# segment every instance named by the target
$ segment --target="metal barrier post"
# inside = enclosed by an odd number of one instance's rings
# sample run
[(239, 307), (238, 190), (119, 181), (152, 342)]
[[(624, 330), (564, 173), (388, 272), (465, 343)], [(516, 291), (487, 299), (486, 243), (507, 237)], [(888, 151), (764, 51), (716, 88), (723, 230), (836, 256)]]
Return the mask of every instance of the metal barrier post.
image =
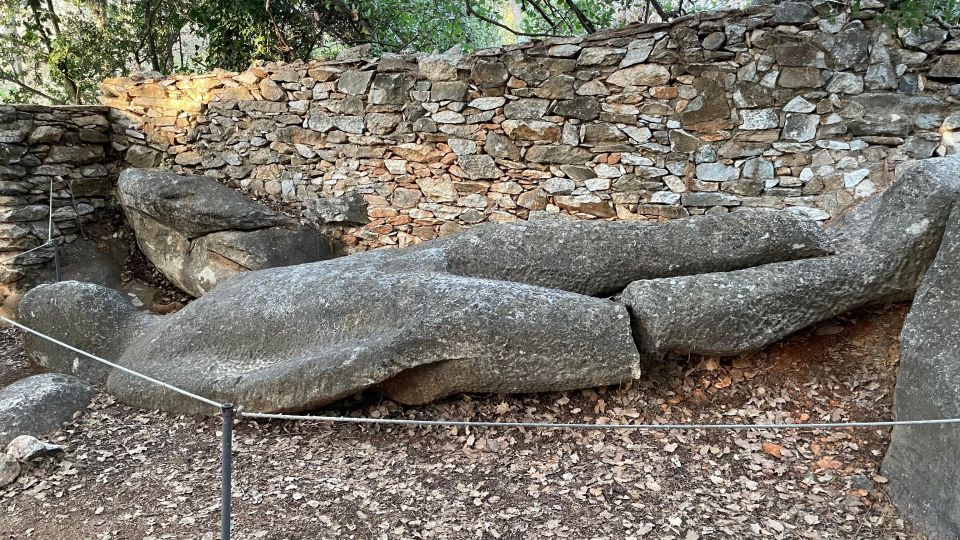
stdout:
[(230, 540), (231, 532), (231, 506), (232, 484), (232, 436), (235, 413), (233, 404), (223, 404), (221, 408), (222, 412), (222, 450), (221, 489), (221, 540)]
[(58, 243), (54, 242), (53, 246), (54, 254), (54, 259), (55, 281), (58, 283), (62, 281), (62, 271), (60, 262), (59, 251), (59, 247)]

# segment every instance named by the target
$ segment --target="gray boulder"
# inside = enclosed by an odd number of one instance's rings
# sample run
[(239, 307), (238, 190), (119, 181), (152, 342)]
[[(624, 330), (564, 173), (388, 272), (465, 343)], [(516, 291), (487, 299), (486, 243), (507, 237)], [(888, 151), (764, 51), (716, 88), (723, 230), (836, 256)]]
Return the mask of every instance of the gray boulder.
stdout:
[(75, 377), (67, 375), (50, 373), (24, 378), (0, 390), (0, 446), (5, 446), (16, 437), (21, 435), (42, 436), (61, 429), (64, 424), (72, 422), (75, 413), (84, 411), (92, 400), (95, 390), (87, 383)]
[(638, 343), (646, 351), (658, 353), (678, 351), (700, 354), (732, 355), (765, 346), (807, 326), (867, 304), (904, 300), (911, 298), (938, 250), (950, 210), (960, 197), (960, 156), (912, 162), (898, 170), (898, 182), (881, 196), (879, 201), (844, 220), (848, 233), (834, 233), (835, 238), (841, 239), (846, 251), (830, 257), (774, 263), (732, 272), (711, 273), (633, 282), (625, 289), (622, 300), (630, 310)]
[[(41, 285), (27, 292), (19, 306), (18, 321), (28, 327), (40, 330), (70, 345), (112, 361), (120, 356), (129, 342), (143, 334), (147, 325), (157, 317), (136, 309), (124, 295), (117, 291), (103, 286), (75, 281), (65, 281), (57, 283)], [(39, 370), (70, 374), (97, 385), (104, 384), (112, 368), (26, 332), (23, 338), (28, 360)]]
[(118, 185), (118, 197), (128, 220), (135, 233), (138, 245), (151, 262), (173, 283), (191, 295), (200, 296), (224, 280), (240, 272), (323, 260), (331, 256), (329, 242), (312, 229), (298, 224), (290, 218), (263, 206), (210, 178), (195, 176), (184, 176), (160, 170), (128, 169), (121, 173)]
[[(960, 208), (953, 211), (948, 229), (935, 260), (923, 280), (902, 331), (900, 362), (894, 398), (896, 419), (904, 420), (950, 418), (960, 418), (960, 271)], [(898, 426), (893, 428), (890, 446), (882, 466), (882, 472), (889, 480), (887, 491), (902, 512), (932, 540), (960, 539), (960, 467), (960, 424)]]

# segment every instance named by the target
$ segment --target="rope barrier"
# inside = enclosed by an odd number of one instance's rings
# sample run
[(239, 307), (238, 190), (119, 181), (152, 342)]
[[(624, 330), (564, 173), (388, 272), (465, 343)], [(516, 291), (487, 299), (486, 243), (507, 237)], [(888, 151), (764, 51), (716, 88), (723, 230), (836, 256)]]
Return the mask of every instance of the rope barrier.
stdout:
[(32, 252), (49, 246), (55, 243), (51, 240), (48, 240), (35, 247), (23, 252), (21, 252), (13, 256), (4, 259), (0, 259), (0, 264), (4, 264), (8, 262), (12, 261), (22, 256)]
[[(236, 416), (253, 419), (392, 425), (431, 427), (437, 426), (487, 428), (531, 428), (585, 430), (792, 430), (809, 430), (867, 428), (945, 424), (960, 424), (960, 418), (839, 422), (809, 423), (770, 423), (766, 424), (728, 423), (697, 424), (687, 423), (657, 424), (618, 424), (531, 422), (517, 421), (508, 422), (455, 420), (426, 420), (314, 415), (302, 415), (275, 413), (247, 412), (238, 404)], [(221, 409), (227, 405), (199, 395), (132, 370), (72, 346), (45, 334), (0, 315), (1, 320), (22, 330), (128, 374), (204, 403)]]
[(398, 419), (332, 416), (296, 415), (247, 412), (240, 410), (237, 414), (242, 417), (261, 419), (311, 421), (341, 423), (404, 425), (423, 426), (447, 426), (497, 428), (529, 428), (587, 430), (776, 430), (792, 429), (805, 430), (860, 428), (960, 423), (960, 418), (921, 420), (906, 420), (851, 422), (805, 423), (737, 424), (607, 424), (575, 423), (474, 421)]
[(91, 359), (109, 366), (120, 371), (159, 386), (217, 408), (222, 408), (223, 404), (145, 375), (112, 362), (82, 350), (21, 324), (6, 317), (0, 315), (1, 320), (31, 334), (46, 340)]

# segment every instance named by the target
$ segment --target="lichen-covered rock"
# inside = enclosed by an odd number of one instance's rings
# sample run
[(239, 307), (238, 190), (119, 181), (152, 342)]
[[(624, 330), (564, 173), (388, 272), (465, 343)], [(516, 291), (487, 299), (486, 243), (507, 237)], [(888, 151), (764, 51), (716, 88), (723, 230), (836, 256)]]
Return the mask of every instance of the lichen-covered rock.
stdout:
[(64, 424), (72, 422), (76, 413), (85, 411), (95, 392), (92, 386), (76, 377), (58, 373), (51, 373), (32, 376), (19, 380), (0, 390), (0, 446), (5, 446), (16, 437), (21, 435), (42, 436), (62, 428)]
[(298, 225), (294, 220), (259, 204), (210, 178), (179, 175), (165, 171), (136, 169), (124, 170), (118, 184), (118, 197), (142, 251), (161, 272), (176, 285), (191, 295), (200, 296), (224, 280), (241, 272), (322, 260), (330, 257), (330, 247), (327, 241), (312, 228)]
[[(960, 204), (954, 210), (937, 256), (924, 278), (905, 322), (902, 334), (899, 369), (894, 397), (895, 416), (899, 420), (960, 418), (960, 270)], [(960, 424), (940, 424), (936, 425), (899, 426), (893, 428), (890, 447), (883, 462), (882, 473), (888, 478), (887, 491), (904, 515), (932, 540), (946, 540), (960, 537), (960, 471), (956, 464), (960, 461)]]
[(867, 304), (910, 299), (937, 252), (949, 213), (960, 196), (960, 156), (912, 162), (898, 170), (899, 181), (880, 197), (877, 207), (843, 223), (854, 228), (850, 235), (842, 235), (844, 251), (834, 256), (769, 264), (732, 272), (707, 273), (633, 282), (624, 292), (622, 299), (631, 312), (638, 342), (643, 349), (655, 352), (677, 351), (705, 354), (731, 355), (762, 347), (810, 325)]

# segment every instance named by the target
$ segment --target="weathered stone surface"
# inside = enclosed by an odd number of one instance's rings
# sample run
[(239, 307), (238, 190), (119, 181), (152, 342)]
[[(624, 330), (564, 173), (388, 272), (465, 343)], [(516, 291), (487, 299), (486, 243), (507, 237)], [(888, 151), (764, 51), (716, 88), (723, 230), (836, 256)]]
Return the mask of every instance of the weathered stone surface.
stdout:
[[(326, 262), (322, 268), (304, 265), (248, 274), (235, 278), (178, 313), (156, 322), (150, 332), (161, 341), (145, 339), (131, 345), (119, 362), (217, 399), (228, 399), (245, 404), (248, 410), (305, 411), (383, 381), (388, 395), (406, 402), (428, 401), (459, 391), (505, 392), (558, 390), (628, 380), (636, 373), (639, 356), (631, 342), (627, 312), (612, 302), (525, 284), (467, 278), (433, 270), (430, 264), (441, 264), (440, 253), (432, 250), (418, 253), (417, 260), (387, 252), (373, 252)], [(178, 396), (114, 372), (107, 387), (123, 399), (145, 407), (194, 412), (214, 412)], [(282, 323), (285, 313), (317, 321), (316, 331), (302, 332), (297, 325)], [(271, 306), (250, 318), (237, 315), (256, 306)], [(166, 362), (143, 361), (162, 348)], [(404, 376), (404, 384), (393, 387), (388, 379)], [(353, 325), (342, 325), (343, 317), (358, 317)], [(463, 336), (471, 336), (470, 345), (464, 345)], [(441, 309), (422, 309), (427, 303)]]
[(182, 176), (157, 170), (126, 169), (122, 174), (118, 186), (119, 199), (143, 252), (164, 275), (180, 288), (196, 297), (206, 293), (222, 281), (240, 272), (307, 262), (329, 258), (330, 250), (326, 240), (309, 227), (298, 226), (293, 220), (262, 206), (210, 178)]
[(939, 79), (956, 80), (960, 79), (960, 54), (946, 55), (940, 58), (934, 66), (930, 69), (929, 74), (930, 77)]
[(550, 100), (532, 98), (530, 99), (521, 99), (509, 102), (504, 109), (505, 116), (509, 119), (541, 119), (546, 113), (550, 104)]
[(783, 139), (801, 142), (812, 140), (816, 135), (819, 124), (819, 116), (796, 113), (787, 113), (785, 121), (782, 135)]
[(828, 53), (828, 67), (835, 70), (847, 70), (853, 68), (864, 69), (869, 55), (870, 35), (859, 23), (838, 33), (833, 47)]
[(6, 449), (6, 453), (21, 462), (29, 462), (41, 456), (50, 454), (62, 451), (62, 447), (54, 444), (44, 442), (31, 435), (19, 435), (9, 442)]
[(562, 116), (587, 121), (597, 118), (599, 110), (599, 103), (595, 97), (584, 96), (573, 99), (565, 100), (557, 102), (551, 113)]
[(759, 109), (757, 110), (745, 110), (741, 111), (741, 121), (740, 128), (746, 130), (752, 130), (775, 129), (779, 127), (779, 115), (775, 109)]
[(463, 169), (471, 179), (494, 179), (499, 177), (501, 173), (493, 158), (488, 155), (479, 154), (477, 155), (467, 155), (458, 157), (458, 161)]
[(668, 83), (670, 79), (670, 73), (666, 68), (658, 64), (641, 64), (626, 68), (616, 71), (607, 78), (607, 83), (623, 87), (630, 86), (650, 86), (663, 85)]
[(271, 79), (262, 79), (259, 83), (259, 90), (263, 98), (269, 101), (280, 101), (285, 97), (285, 93), (279, 85)]
[(516, 145), (508, 138), (502, 135), (495, 133), (489, 133), (484, 145), (484, 151), (491, 156), (498, 158), (503, 158), (517, 161), (520, 157), (520, 152)]
[[(902, 300), (911, 297), (937, 251), (948, 216), (955, 201), (960, 200), (960, 157), (911, 162), (898, 171), (899, 180), (882, 196), (878, 206), (868, 227), (858, 227), (856, 219), (841, 222), (843, 226), (856, 226), (863, 237), (844, 241), (847, 250), (834, 256), (775, 263), (732, 272), (704, 274), (634, 282), (624, 291), (623, 301), (630, 308), (639, 344), (644, 351), (681, 351), (702, 354), (737, 354), (769, 344), (807, 326), (869, 303)], [(672, 305), (670, 310), (661, 309), (665, 305)]]
[(5, 446), (20, 435), (42, 436), (61, 429), (65, 423), (72, 423), (75, 413), (84, 412), (95, 394), (94, 388), (87, 383), (73, 376), (57, 373), (51, 373), (31, 376), (21, 379), (0, 390), (0, 446)]
[[(478, 227), (440, 241), (453, 272), (467, 276), (516, 281), (590, 295), (608, 295), (621, 290), (637, 276), (664, 276), (694, 274), (717, 269), (737, 269), (773, 261), (824, 255), (830, 252), (829, 242), (815, 224), (787, 213), (747, 213), (703, 217), (654, 225), (632, 222), (568, 221), (500, 224)], [(686, 256), (687, 250), (701, 254), (695, 258)], [(741, 241), (744, 237), (754, 239), (750, 242)]]
[(44, 163), (51, 164), (61, 164), (66, 163), (78, 165), (93, 163), (103, 160), (105, 155), (104, 148), (98, 145), (75, 145), (69, 146), (57, 145), (51, 147)]
[[(960, 206), (955, 205), (937, 255), (923, 279), (904, 325), (901, 340), (899, 369), (894, 397), (895, 416), (899, 420), (953, 418), (960, 417), (960, 329), (957, 323), (960, 311)], [(893, 428), (890, 445), (882, 466), (882, 474), (888, 478), (887, 491), (900, 510), (931, 539), (945, 540), (960, 537), (960, 489), (960, 470), (956, 465), (960, 457), (960, 427), (956, 424), (897, 426)]]
[(0, 455), (0, 487), (4, 487), (14, 482), (21, 473), (21, 468), (19, 462), (12, 456), (4, 453)]
[(851, 133), (855, 135), (908, 135), (913, 129), (914, 121), (919, 115), (930, 114), (942, 114), (946, 109), (946, 104), (942, 101), (933, 97), (921, 96), (910, 96), (894, 93), (865, 93), (851, 98), (850, 103), (858, 109), (858, 113), (846, 122)]
[(534, 163), (561, 164), (583, 164), (591, 159), (591, 155), (586, 149), (565, 145), (545, 145), (541, 146), (534, 146), (528, 149), (525, 155), (526, 159)]
[(778, 81), (780, 86), (787, 88), (812, 88), (819, 87), (822, 83), (820, 70), (814, 67), (787, 67), (782, 70)]
[(369, 102), (374, 105), (391, 104), (405, 104), (409, 99), (408, 93), (413, 86), (414, 80), (410, 78), (405, 74), (399, 73), (378, 73), (374, 78), (370, 87), (369, 96)]
[[(118, 358), (128, 342), (135, 336), (141, 336), (146, 323), (152, 317), (135, 309), (120, 292), (101, 286), (76, 282), (63, 282), (46, 286), (47, 292), (41, 294), (35, 289), (26, 293), (21, 303), (18, 316), (20, 321), (28, 327), (35, 328), (54, 318), (61, 320), (55, 337), (75, 347), (112, 360)], [(23, 338), (28, 360), (41, 370), (73, 375), (88, 382), (99, 385), (105, 383), (110, 370), (108, 366), (69, 351), (31, 334), (25, 334)], [(89, 316), (92, 311), (97, 313), (96, 317)], [(73, 324), (81, 320), (84, 324)]]
[(787, 1), (777, 5), (774, 15), (770, 22), (773, 24), (802, 24), (808, 22), (816, 15), (808, 2), (799, 2)]
[(739, 173), (736, 167), (720, 163), (703, 163), (696, 166), (696, 173), (698, 180), (707, 181), (723, 182), (735, 180), (739, 177)]
[[(824, 240), (818, 229), (783, 213), (707, 217), (655, 226), (626, 222), (546, 222), (488, 225), (409, 249), (370, 252), (325, 262), (272, 269), (236, 276), (175, 314), (161, 318), (134, 314), (116, 295), (95, 286), (69, 282), (37, 288), (23, 301), (34, 326), (57, 337), (73, 337), (54, 313), (60, 306), (68, 316), (82, 309), (97, 314), (82, 326), (113, 328), (112, 342), (95, 344), (93, 352), (122, 349), (118, 363), (212, 398), (242, 404), (249, 410), (295, 411), (311, 409), (378, 383), (390, 397), (414, 404), (461, 391), (502, 392), (551, 391), (624, 381), (636, 375), (639, 355), (632, 342), (627, 312), (617, 304), (583, 294), (611, 294), (636, 278), (738, 268), (768, 261), (824, 254)], [(114, 371), (106, 382), (111, 393), (142, 407), (187, 412), (216, 412), (155, 386)], [(70, 366), (72, 357), (61, 350), (47, 365)], [(286, 320), (291, 316), (314, 322), (310, 333)], [(109, 298), (101, 304), (72, 302), (91, 297)], [(687, 257), (687, 249), (696, 249), (702, 257)], [(114, 317), (104, 325), (100, 309)], [(30, 342), (30, 356), (35, 356), (37, 343)]]
[(327, 197), (308, 200), (307, 209), (307, 214), (320, 223), (349, 223), (364, 224), (370, 221), (367, 211), (367, 205), (360, 193), (349, 193), (339, 197)]
[(370, 71), (361, 71), (351, 70), (341, 74), (337, 82), (337, 87), (340, 91), (348, 94), (357, 95), (365, 94), (373, 77), (374, 73)]
[(467, 96), (468, 86), (465, 82), (459, 81), (453, 82), (438, 82), (431, 85), (431, 99), (435, 101), (463, 101)]
[(232, 190), (210, 178), (180, 175), (162, 170), (127, 169), (122, 173), (118, 186), (118, 199), (124, 207), (133, 209), (154, 219), (162, 219), (165, 225), (179, 232), (188, 238), (193, 238), (214, 232), (226, 230), (250, 230), (292, 224), (291, 218), (264, 207), (236, 191)]
[(502, 63), (483, 60), (478, 60), (471, 71), (471, 77), (475, 84), (481, 87), (493, 87), (505, 84), (509, 76), (506, 66)]

